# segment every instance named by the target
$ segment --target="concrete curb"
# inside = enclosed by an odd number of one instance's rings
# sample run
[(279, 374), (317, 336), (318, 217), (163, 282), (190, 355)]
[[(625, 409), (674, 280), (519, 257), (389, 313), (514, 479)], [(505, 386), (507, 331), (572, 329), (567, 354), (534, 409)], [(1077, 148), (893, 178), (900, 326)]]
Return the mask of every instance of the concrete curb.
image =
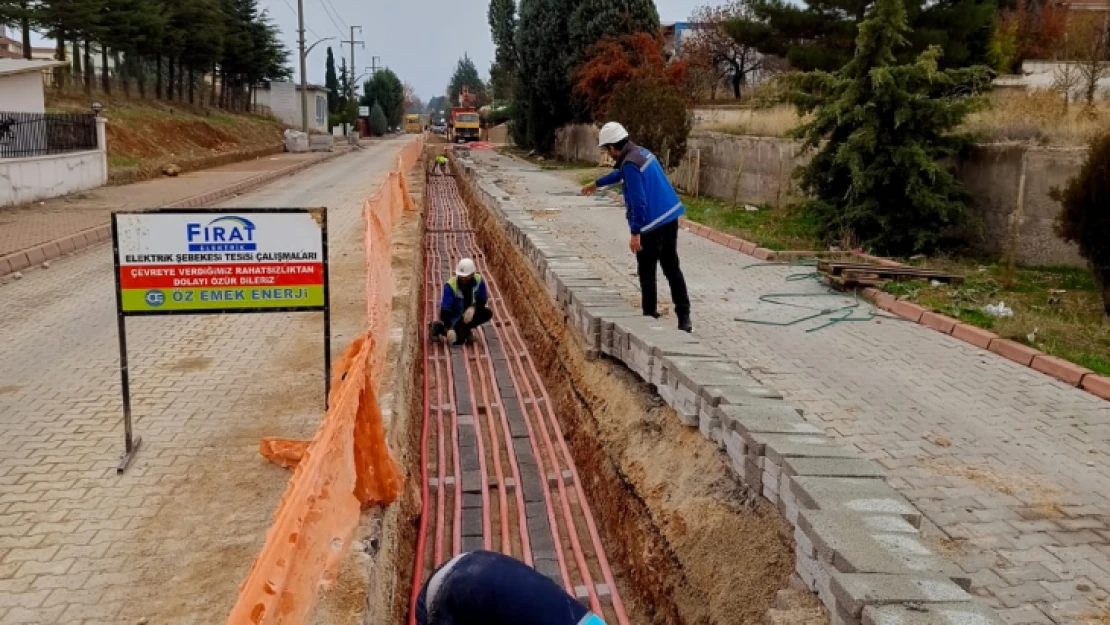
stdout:
[[(1049, 355), (1020, 343), (1002, 338), (986, 330), (965, 324), (956, 319), (931, 311), (912, 303), (900, 300), (882, 291), (871, 287), (860, 290), (863, 296), (878, 308), (910, 321), (992, 352), (1019, 364), (1081, 389), (1104, 400), (1110, 400), (1110, 377), (1097, 374), (1088, 369)], [(753, 243), (682, 218), (681, 226), (689, 232), (761, 260), (779, 260), (820, 255), (814, 252), (791, 251), (777, 252), (758, 247)], [(904, 265), (892, 260), (855, 252), (856, 257), (884, 266), (897, 267)]]
[[(0, 256), (0, 277), (39, 265), (44, 262), (78, 251), (104, 241), (111, 239), (111, 227), (109, 223), (91, 228), (23, 250)], [(264, 173), (232, 185), (166, 205), (159, 208), (194, 208), (206, 206), (235, 195), (244, 193), (283, 177), (295, 174), (311, 167), (329, 161), (348, 152), (335, 152), (316, 160), (303, 162), (278, 170)]]
[[(832, 625), (902, 622), (886, 618), (912, 612), (914, 625), (939, 625), (965, 621), (983, 625), (1001, 625), (1001, 618), (966, 593), (971, 581), (956, 565), (930, 550), (919, 532), (922, 514), (885, 482), (883, 470), (851, 449), (845, 448), (801, 417), (801, 411), (784, 402), (781, 394), (760, 384), (737, 364), (713, 351), (691, 335), (641, 315), (596, 276), (579, 256), (494, 182), (497, 174), (479, 171), (472, 159), (456, 157), (457, 180), (471, 196), (481, 201), (542, 280), (548, 292), (591, 351), (609, 355), (649, 382), (685, 425), (696, 428), (726, 454), (734, 475), (777, 507), (794, 529), (796, 565), (794, 585), (814, 591), (829, 611)], [(745, 244), (725, 235), (716, 239), (734, 250)]]

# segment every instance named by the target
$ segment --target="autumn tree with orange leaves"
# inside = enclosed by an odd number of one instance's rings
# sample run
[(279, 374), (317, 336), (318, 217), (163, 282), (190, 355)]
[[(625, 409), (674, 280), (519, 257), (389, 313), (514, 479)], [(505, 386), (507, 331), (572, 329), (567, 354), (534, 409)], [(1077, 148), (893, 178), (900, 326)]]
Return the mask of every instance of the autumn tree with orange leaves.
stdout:
[(575, 92), (586, 103), (595, 120), (605, 118), (612, 96), (624, 86), (634, 81), (649, 80), (670, 85), (682, 92), (687, 76), (687, 64), (681, 61), (667, 62), (663, 55), (663, 42), (661, 36), (640, 32), (616, 38), (606, 37), (588, 49), (586, 61), (579, 67), (576, 75)]

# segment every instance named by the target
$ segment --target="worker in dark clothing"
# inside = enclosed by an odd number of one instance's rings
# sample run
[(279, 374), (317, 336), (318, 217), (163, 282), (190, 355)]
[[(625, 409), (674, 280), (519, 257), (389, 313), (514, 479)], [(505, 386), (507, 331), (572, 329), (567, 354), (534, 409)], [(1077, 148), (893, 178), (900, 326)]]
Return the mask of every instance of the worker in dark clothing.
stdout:
[(644, 315), (658, 318), (656, 277), (657, 265), (661, 267), (670, 287), (680, 330), (691, 332), (690, 303), (677, 252), (678, 219), (684, 214), (685, 209), (655, 155), (629, 140), (628, 132), (620, 123), (608, 122), (600, 131), (600, 145), (615, 161), (615, 171), (582, 188), (583, 195), (593, 195), (598, 189), (623, 182), (626, 216), (631, 232), (630, 249), (636, 256), (642, 299), (642, 310)]
[(440, 310), (440, 318), (432, 323), (431, 333), (433, 337), (445, 336), (449, 343), (460, 345), (469, 342), (472, 330), (492, 319), (493, 313), (488, 307), (488, 292), (484, 279), (476, 270), (474, 260), (465, 257), (458, 264), (455, 277), (451, 278), (444, 286)]
[(605, 625), (601, 618), (591, 612), (548, 578), (525, 564), (508, 556), (485, 551), (460, 554), (440, 567), (422, 587), (416, 603), (416, 622), (420, 625)]

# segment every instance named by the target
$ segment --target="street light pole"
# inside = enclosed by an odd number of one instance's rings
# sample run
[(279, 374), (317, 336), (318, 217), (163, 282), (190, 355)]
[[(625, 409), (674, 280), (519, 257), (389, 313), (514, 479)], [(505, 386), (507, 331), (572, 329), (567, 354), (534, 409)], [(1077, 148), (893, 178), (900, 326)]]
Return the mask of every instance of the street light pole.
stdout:
[(306, 66), (305, 34), (303, 4), (303, 0), (297, 0), (298, 14), (298, 24), (300, 59), (301, 114), (302, 127), (302, 131), (307, 134), (309, 130), (308, 123), (308, 113), (307, 108), (308, 104), (307, 91)]

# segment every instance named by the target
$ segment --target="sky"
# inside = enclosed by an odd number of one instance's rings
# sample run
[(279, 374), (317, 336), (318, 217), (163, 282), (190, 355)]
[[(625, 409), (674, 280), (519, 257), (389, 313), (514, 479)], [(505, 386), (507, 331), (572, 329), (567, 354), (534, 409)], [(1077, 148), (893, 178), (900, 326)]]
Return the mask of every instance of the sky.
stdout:
[[(364, 45), (356, 44), (354, 48), (356, 76), (368, 71), (374, 56), (378, 67), (388, 67), (413, 86), (423, 101), (443, 93), (460, 57), (467, 53), (486, 79), (494, 52), (487, 19), (488, 0), (407, 0), (403, 2), (376, 0), (302, 0), (304, 4), (307, 47), (323, 37), (335, 38), (317, 45), (307, 57), (308, 81), (323, 84), (325, 78), (326, 48), (332, 46), (338, 71), (341, 56), (350, 59), (351, 45), (339, 42), (351, 39), (349, 26), (362, 26), (361, 34), (356, 28), (354, 39), (365, 41)], [(282, 31), (284, 42), (291, 53), (289, 61), (298, 80), (296, 0), (259, 0), (260, 7), (266, 10)], [(655, 0), (662, 22), (685, 21), (697, 6), (724, 0)], [(54, 45), (36, 35), (34, 46)]]
[[(309, 82), (324, 83), (326, 46), (332, 45), (338, 67), (340, 56), (350, 57), (350, 45), (336, 42), (349, 39), (349, 25), (362, 25), (361, 37), (356, 31), (355, 39), (365, 40), (365, 48), (356, 44), (354, 53), (358, 74), (367, 71), (373, 56), (379, 57), (378, 66), (390, 67), (402, 80), (411, 83), (424, 101), (443, 93), (460, 57), (468, 53), (485, 79), (494, 54), (487, 18), (488, 0), (408, 0), (404, 2), (384, 2), (380, 0), (304, 0), (307, 45), (322, 37), (336, 37), (335, 41), (323, 42), (313, 50), (307, 61)], [(259, 0), (282, 30), (286, 44), (291, 51), (296, 49), (296, 0)], [(662, 22), (685, 21), (696, 6), (715, 0), (655, 0)], [(295, 53), (290, 59), (297, 72)]]

